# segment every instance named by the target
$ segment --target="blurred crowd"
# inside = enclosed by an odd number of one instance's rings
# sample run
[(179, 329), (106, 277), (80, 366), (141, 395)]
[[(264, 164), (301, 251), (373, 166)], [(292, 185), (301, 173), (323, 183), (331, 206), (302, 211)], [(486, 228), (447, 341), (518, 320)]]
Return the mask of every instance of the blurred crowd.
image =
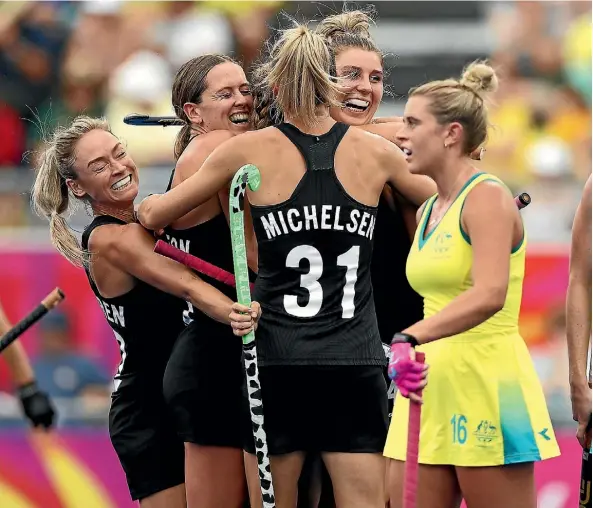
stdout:
[(493, 127), (488, 144), (484, 166), (519, 190), (526, 190), (533, 196), (533, 203), (524, 213), (527, 229), (532, 240), (550, 243), (569, 243), (573, 217), (583, 184), (591, 170), (591, 3), (576, 2), (490, 2), (490, 24), (496, 39), (496, 48), (491, 57), (501, 73), (501, 86), (494, 98), (491, 117)]
[(167, 164), (172, 163), (171, 142), (175, 135), (174, 129), (155, 133), (149, 137), (140, 135), (137, 129), (126, 129), (122, 122), (123, 115), (131, 112), (161, 114), (171, 113), (170, 95), (173, 76), (182, 63), (199, 54), (212, 52), (236, 55), (247, 64), (258, 55), (261, 43), (268, 35), (268, 19), (277, 9), (278, 2), (209, 1), (193, 2), (124, 2), (117, 0), (79, 2), (67, 1), (43, 2), (1, 2), (0, 7), (0, 129), (3, 141), (0, 151), (0, 165), (10, 166), (27, 164), (22, 154), (37, 149), (44, 134), (81, 112), (94, 116), (105, 115), (119, 135), (127, 139), (139, 166)]
[[(41, 2), (0, 1), (0, 197), (0, 237), (4, 227), (31, 226), (28, 199), (17, 182), (32, 166), (46, 134), (81, 113), (93, 116), (106, 116), (116, 134), (124, 139), (139, 168), (164, 167), (168, 173), (173, 163), (173, 142), (178, 129), (144, 129), (125, 125), (122, 118), (129, 113), (172, 115), (171, 88), (174, 73), (186, 60), (206, 52), (230, 54), (247, 66), (259, 56), (263, 41), (267, 39), (282, 7), (298, 13), (298, 3), (277, 1), (226, 1), (222, 0), (143, 2), (112, 0), (75, 2), (61, 0)], [(591, 4), (587, 2), (483, 2), (484, 15), (495, 44), (489, 57), (500, 73), (501, 85), (490, 110), (493, 126), (482, 167), (502, 177), (514, 191), (529, 191), (534, 203), (523, 212), (530, 241), (568, 245), (572, 222), (583, 184), (591, 169)], [(35, 367), (40, 382), (55, 398), (85, 400), (85, 408), (99, 408), (102, 414), (108, 401), (112, 367), (78, 354), (70, 341), (67, 318), (59, 315), (44, 322)], [(565, 354), (549, 354), (564, 347), (563, 315), (550, 315), (550, 341), (542, 355), (535, 349), (534, 358), (552, 404), (551, 412), (569, 416)], [(0, 420), (4, 406), (0, 397)], [(390, 70), (397, 80), (397, 67)]]
[[(183, 62), (207, 51), (233, 55), (247, 67), (257, 57), (280, 8), (298, 13), (298, 3), (274, 1), (225, 1), (221, 0), (149, 2), (133, 2), (117, 0), (78, 1), (0, 2), (0, 106), (0, 168), (30, 167), (44, 136), (79, 113), (106, 116), (115, 132), (125, 140), (139, 167), (172, 166), (172, 145), (177, 128), (143, 130), (125, 125), (122, 118), (128, 113), (172, 114), (170, 95), (173, 76)], [(576, 198), (574, 181), (583, 182), (591, 169), (591, 6), (589, 2), (485, 2), (484, 15), (494, 39), (493, 53), (488, 55), (497, 67), (503, 82), (492, 107), (492, 129), (484, 168), (504, 178), (511, 185), (539, 195), (525, 215), (542, 241), (566, 241)], [(0, 201), (0, 226), (22, 222), (6, 192)], [(391, 69), (397, 80), (397, 68)]]

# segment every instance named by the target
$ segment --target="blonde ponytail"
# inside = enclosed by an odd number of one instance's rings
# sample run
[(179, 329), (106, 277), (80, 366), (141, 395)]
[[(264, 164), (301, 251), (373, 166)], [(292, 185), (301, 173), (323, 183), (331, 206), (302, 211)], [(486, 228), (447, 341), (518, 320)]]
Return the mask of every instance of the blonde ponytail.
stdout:
[(101, 129), (110, 132), (108, 124), (104, 119), (97, 119), (79, 115), (67, 128), (60, 127), (54, 133), (41, 157), (32, 191), (32, 204), (35, 211), (39, 216), (47, 218), (50, 224), (50, 236), (52, 243), (63, 256), (76, 266), (83, 266), (88, 259), (88, 253), (84, 252), (63, 215), (69, 211), (70, 203), (70, 194), (66, 180), (78, 178), (74, 169), (75, 156), (74, 151), (76, 143), (85, 134), (95, 129)]
[(288, 29), (283, 32), (281, 37), (271, 49), (270, 60), (256, 73), (262, 77), (262, 84), (266, 90), (274, 90), (274, 104), (285, 118), (298, 118), (306, 125), (311, 126), (317, 122), (319, 113), (317, 107), (321, 105), (339, 107), (339, 90), (336, 78), (330, 74), (333, 64), (333, 60), (323, 38), (303, 25), (298, 25), (294, 28)]

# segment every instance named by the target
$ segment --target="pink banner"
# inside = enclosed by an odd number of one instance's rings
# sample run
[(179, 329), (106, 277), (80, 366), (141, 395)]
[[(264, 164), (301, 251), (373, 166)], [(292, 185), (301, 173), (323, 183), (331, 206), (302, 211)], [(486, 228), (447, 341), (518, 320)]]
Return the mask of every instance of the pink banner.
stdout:
[(106, 431), (90, 430), (81, 430), (58, 434), (25, 433), (14, 431), (3, 431), (0, 435), (0, 508), (137, 508), (138, 504), (132, 503), (127, 487), (124, 474), (110, 442)]
[[(105, 366), (108, 371), (114, 371), (120, 359), (119, 348), (104, 316), (90, 288), (84, 270), (75, 267), (53, 250), (35, 252), (27, 251), (16, 251), (0, 252), (0, 301), (10, 320), (16, 322), (36, 307), (39, 303), (54, 287), (59, 286), (67, 296), (64, 302), (58, 307), (59, 311), (65, 313), (71, 326), (71, 338), (79, 352), (94, 358)], [(19, 340), (33, 357), (38, 347), (38, 326), (34, 326)], [(0, 362), (0, 390), (10, 390), (5, 362)]]
[[(72, 326), (72, 338), (79, 351), (100, 360), (108, 370), (114, 371), (119, 361), (119, 348), (90, 288), (83, 270), (75, 267), (53, 250), (39, 251), (15, 250), (0, 251), (0, 300), (11, 320), (16, 321), (29, 312), (56, 286), (62, 287), (66, 295), (66, 299), (59, 309), (67, 314)], [(542, 252), (530, 249), (527, 259), (520, 323), (521, 332), (528, 345), (545, 346), (549, 329), (548, 318), (564, 306), (568, 275), (568, 257), (566, 249), (552, 252)], [(37, 327), (33, 327), (21, 340), (28, 352), (34, 355), (37, 348)], [(10, 389), (4, 364), (0, 361), (0, 390)]]
[[(5, 431), (0, 434), (0, 508), (133, 508), (138, 506), (131, 502), (122, 470), (105, 431), (90, 430), (64, 432), (54, 435), (25, 434), (17, 431)], [(576, 508), (578, 504), (578, 490), (580, 475), (581, 452), (575, 438), (569, 432), (558, 433), (562, 456), (536, 465), (536, 477), (538, 493), (538, 508)]]

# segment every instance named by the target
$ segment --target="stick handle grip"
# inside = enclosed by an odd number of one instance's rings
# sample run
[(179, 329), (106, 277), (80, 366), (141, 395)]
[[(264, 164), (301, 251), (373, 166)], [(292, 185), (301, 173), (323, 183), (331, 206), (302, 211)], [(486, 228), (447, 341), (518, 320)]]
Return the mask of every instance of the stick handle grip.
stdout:
[(56, 288), (42, 300), (41, 304), (49, 310), (53, 309), (56, 305), (57, 306), (65, 297), (64, 293), (58, 288)]
[(158, 240), (155, 245), (154, 251), (157, 253), (174, 260), (200, 273), (208, 276), (227, 285), (235, 287), (236, 283), (235, 276), (227, 271), (197, 257), (183, 251), (162, 240)]
[(520, 194), (515, 197), (515, 202), (520, 211), (531, 203), (531, 198), (529, 194), (525, 192)]
[[(404, 491), (403, 508), (417, 508), (418, 467), (419, 445), (421, 417), (421, 405), (411, 400), (410, 399), (409, 408), (408, 435), (407, 440), (407, 447), (404, 477)], [(420, 363), (425, 363), (425, 354), (422, 352), (416, 352), (416, 361)], [(421, 390), (418, 395), (422, 394)]]
[(64, 293), (59, 288), (55, 288), (50, 294), (46, 296), (36, 308), (11, 328), (4, 336), (0, 338), (0, 352), (1, 352), (17, 339), (48, 312), (60, 303), (65, 297)]

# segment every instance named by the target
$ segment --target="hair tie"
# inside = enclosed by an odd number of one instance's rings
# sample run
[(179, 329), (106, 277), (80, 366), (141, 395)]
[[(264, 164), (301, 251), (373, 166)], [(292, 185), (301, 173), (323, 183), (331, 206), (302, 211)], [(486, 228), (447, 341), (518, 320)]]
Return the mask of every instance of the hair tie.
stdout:
[(484, 99), (476, 90), (464, 83), (459, 82), (459, 86), (463, 89), (467, 90), (471, 92), (477, 97), (481, 100), (483, 101)]

